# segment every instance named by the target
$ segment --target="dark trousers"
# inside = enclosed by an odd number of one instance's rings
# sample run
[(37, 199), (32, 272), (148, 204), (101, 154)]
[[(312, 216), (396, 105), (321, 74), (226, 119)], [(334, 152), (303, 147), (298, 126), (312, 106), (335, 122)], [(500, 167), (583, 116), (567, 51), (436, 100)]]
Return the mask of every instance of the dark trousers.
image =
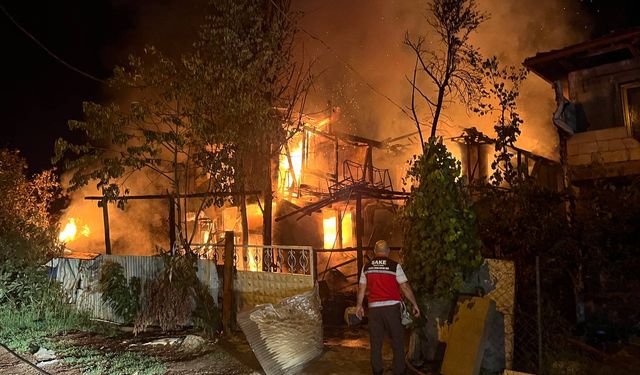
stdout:
[(384, 367), (382, 359), (382, 349), (385, 332), (390, 338), (393, 351), (393, 373), (397, 375), (405, 374), (406, 370), (404, 355), (404, 328), (401, 321), (401, 313), (400, 304), (395, 305), (369, 308), (368, 313), (368, 322), (370, 334), (371, 358), (371, 365), (374, 374), (383, 374)]

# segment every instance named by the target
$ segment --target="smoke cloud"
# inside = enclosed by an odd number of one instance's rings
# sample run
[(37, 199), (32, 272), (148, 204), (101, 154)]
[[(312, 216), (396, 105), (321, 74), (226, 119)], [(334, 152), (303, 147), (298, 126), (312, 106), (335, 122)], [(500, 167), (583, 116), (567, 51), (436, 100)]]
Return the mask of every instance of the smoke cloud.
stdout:
[[(294, 8), (304, 13), (300, 26), (330, 46), (330, 51), (321, 43), (303, 32), (299, 33), (306, 52), (319, 58), (318, 70), (322, 72), (316, 83), (312, 99), (313, 111), (325, 108), (330, 104), (343, 107), (342, 117), (351, 129), (362, 135), (380, 139), (392, 138), (415, 131), (414, 124), (397, 106), (405, 108), (410, 104), (410, 87), (405, 78), (412, 73), (414, 57), (409, 49), (403, 43), (405, 32), (409, 31), (411, 35), (429, 35), (430, 29), (425, 19), (428, 1), (351, 0), (347, 2), (336, 0), (308, 1), (294, 1)], [(568, 6), (568, 2), (553, 0), (480, 0), (479, 5), (481, 10), (490, 14), (490, 19), (480, 26), (472, 41), (485, 57), (496, 55), (503, 64), (521, 66), (522, 61), (537, 52), (560, 48), (581, 40), (586, 34), (584, 29), (576, 26), (576, 10)], [(521, 89), (520, 111), (525, 121), (518, 146), (549, 158), (557, 159), (557, 138), (551, 120), (553, 108), (553, 93), (548, 84), (532, 74)], [(469, 114), (459, 106), (453, 105), (446, 111), (446, 124), (439, 129), (442, 136), (457, 136), (464, 127), (475, 126), (490, 135), (494, 134), (490, 117), (478, 118)], [(349, 68), (347, 64), (354, 68), (358, 73)]]
[[(151, 255), (157, 253), (158, 246), (168, 251), (168, 203), (164, 200), (128, 200), (122, 210), (114, 204), (108, 204), (110, 236), (113, 254), (140, 255)], [(95, 184), (91, 183), (83, 188), (70, 194), (71, 204), (62, 217), (60, 223), (63, 228), (70, 219), (74, 219), (78, 229), (75, 239), (66, 244), (67, 248), (74, 251), (94, 253), (104, 253), (105, 245), (103, 211), (96, 200), (86, 200), (85, 197), (96, 196), (101, 196), (101, 192), (96, 188)], [(133, 174), (127, 181), (126, 186), (135, 194), (162, 194), (163, 190), (157, 181), (157, 177), (141, 171)], [(86, 237), (81, 234), (81, 228), (86, 225), (91, 233)], [(63, 181), (64, 186), (68, 186), (68, 181)]]
[[(406, 78), (412, 72), (414, 57), (403, 41), (407, 30), (413, 35), (428, 34), (430, 29), (425, 19), (428, 2), (423, 0), (292, 0), (292, 10), (303, 12), (299, 27), (311, 33), (312, 37), (301, 31), (297, 36), (305, 57), (317, 58), (316, 70), (317, 78), (306, 109), (307, 113), (329, 113), (332, 106), (339, 106), (342, 129), (370, 138), (384, 140), (415, 132), (415, 125), (403, 110), (409, 106), (411, 90)], [(586, 30), (576, 24), (576, 9), (570, 8), (568, 0), (479, 0), (479, 6), (492, 17), (479, 28), (472, 41), (486, 57), (496, 55), (503, 64), (519, 66), (524, 59), (538, 52), (560, 48), (586, 38)], [(129, 9), (136, 15), (124, 44), (104, 51), (104, 59), (110, 64), (124, 64), (127, 54), (138, 52), (145, 44), (152, 44), (169, 54), (177, 54), (190, 47), (196, 36), (207, 0), (186, 2), (174, 0), (154, 1), (113, 0), (115, 5)], [(131, 254), (150, 254), (157, 245), (167, 247), (166, 201), (130, 201), (124, 212), (110, 205), (111, 236), (114, 250)], [(532, 74), (522, 88), (519, 104), (524, 123), (518, 146), (551, 159), (557, 159), (557, 137), (551, 119), (554, 104), (552, 91), (548, 84)], [(91, 186), (72, 194), (72, 204), (65, 214), (62, 223), (73, 217), (88, 225), (92, 233), (88, 239), (79, 239), (68, 244), (70, 248), (82, 251), (102, 252), (104, 248), (102, 211), (95, 202), (82, 199), (89, 195), (101, 195)], [(477, 118), (454, 104), (446, 112), (445, 124), (439, 128), (444, 137), (460, 135), (462, 128), (474, 126), (493, 137), (491, 117)], [(416, 137), (402, 141), (411, 145), (395, 158), (378, 156), (376, 163), (381, 167), (404, 165), (418, 145)], [(143, 175), (139, 174), (128, 183), (132, 194), (151, 194), (164, 192)], [(131, 98), (113, 93), (105, 93), (123, 105)], [(394, 187), (399, 188), (399, 176), (395, 176)]]

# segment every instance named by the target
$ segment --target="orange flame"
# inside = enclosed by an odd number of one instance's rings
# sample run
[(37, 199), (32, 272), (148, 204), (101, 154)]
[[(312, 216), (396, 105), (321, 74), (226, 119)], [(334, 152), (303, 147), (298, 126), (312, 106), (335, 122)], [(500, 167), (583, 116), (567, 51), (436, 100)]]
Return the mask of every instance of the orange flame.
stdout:
[(328, 210), (323, 212), (323, 241), (325, 249), (332, 249), (336, 247), (337, 243), (337, 217), (333, 211)]
[[(69, 218), (68, 221), (63, 229), (59, 234), (58, 238), (60, 242), (68, 243), (76, 239), (78, 232), (78, 226), (75, 218)], [(84, 237), (88, 237), (90, 234), (90, 228), (86, 224), (80, 227), (79, 234)]]
[[(279, 170), (280, 178), (283, 189), (288, 190), (296, 187), (293, 186), (295, 180), (299, 185), (300, 181), (302, 168), (302, 152), (303, 154), (302, 139), (296, 143), (291, 142), (289, 146), (291, 165), (289, 163), (289, 159), (286, 154), (280, 156)], [(295, 175), (295, 179), (291, 172), (292, 170)]]

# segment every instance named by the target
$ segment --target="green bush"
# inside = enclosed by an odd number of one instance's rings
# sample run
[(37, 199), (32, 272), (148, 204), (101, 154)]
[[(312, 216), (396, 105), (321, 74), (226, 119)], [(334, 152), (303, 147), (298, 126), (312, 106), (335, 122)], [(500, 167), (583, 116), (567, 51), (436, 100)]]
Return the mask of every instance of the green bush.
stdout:
[(141, 285), (139, 277), (132, 277), (128, 282), (125, 276), (123, 266), (115, 262), (107, 261), (102, 264), (99, 279), (99, 289), (102, 294), (102, 299), (113, 311), (118, 316), (124, 319), (127, 324), (132, 323), (137, 315), (140, 308), (140, 301)]
[(442, 141), (432, 139), (425, 147), (424, 154), (414, 157), (408, 175), (411, 182), (411, 193), (402, 214), (404, 222), (404, 261), (403, 266), (410, 281), (420, 297), (442, 297), (455, 294), (461, 285), (465, 275), (478, 267), (482, 261), (480, 253), (481, 243), (476, 234), (476, 217), (471, 205), (471, 201), (462, 177), (460, 164), (446, 148)]
[(197, 257), (191, 253), (175, 256), (163, 253), (164, 266), (163, 271), (154, 279), (146, 281), (141, 301), (141, 309), (136, 319), (135, 332), (144, 331), (148, 325), (157, 322), (163, 331), (173, 330), (187, 323), (190, 316), (193, 320), (194, 326), (200, 330), (206, 336), (214, 337), (220, 329), (220, 317), (218, 309), (207, 285), (203, 284), (197, 277)]

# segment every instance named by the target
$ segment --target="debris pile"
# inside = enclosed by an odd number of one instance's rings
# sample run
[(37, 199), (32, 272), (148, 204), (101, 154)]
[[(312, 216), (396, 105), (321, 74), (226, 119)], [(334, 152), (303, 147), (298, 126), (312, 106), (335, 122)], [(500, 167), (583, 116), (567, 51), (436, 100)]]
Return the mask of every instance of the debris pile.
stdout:
[(314, 290), (309, 292), (284, 299), (276, 305), (269, 304), (261, 305), (238, 316), (238, 322), (258, 360), (267, 375), (296, 374), (309, 362), (322, 353), (323, 347), (322, 321), (320, 309), (320, 301), (316, 287)]

